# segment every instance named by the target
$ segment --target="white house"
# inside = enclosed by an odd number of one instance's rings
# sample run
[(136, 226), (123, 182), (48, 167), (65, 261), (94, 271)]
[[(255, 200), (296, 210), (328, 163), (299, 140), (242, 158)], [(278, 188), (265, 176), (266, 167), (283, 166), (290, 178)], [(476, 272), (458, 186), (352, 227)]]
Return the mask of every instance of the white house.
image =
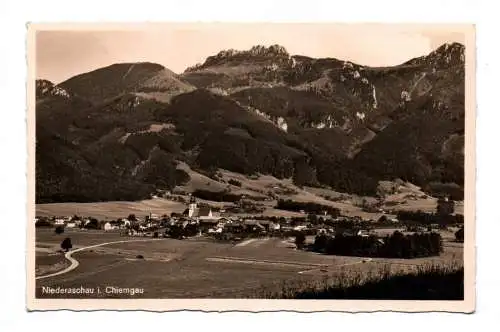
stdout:
[(269, 229), (272, 230), (280, 230), (281, 226), (279, 223), (277, 223), (271, 222), (269, 225)]
[(55, 219), (54, 225), (65, 225), (65, 220), (62, 218), (59, 218)]
[(111, 225), (111, 223), (110, 222), (106, 222), (104, 225), (104, 229), (105, 231), (109, 231), (115, 229), (115, 226)]

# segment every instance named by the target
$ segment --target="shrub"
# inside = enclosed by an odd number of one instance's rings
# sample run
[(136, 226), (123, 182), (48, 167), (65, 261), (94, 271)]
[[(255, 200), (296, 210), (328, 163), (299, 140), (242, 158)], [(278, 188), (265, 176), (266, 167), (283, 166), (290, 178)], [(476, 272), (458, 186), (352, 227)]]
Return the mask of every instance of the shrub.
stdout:
[(49, 227), (53, 225), (47, 220), (45, 220), (41, 219), (41, 220), (36, 221), (35, 226), (36, 228), (41, 227)]
[(70, 238), (68, 238), (70, 237), (66, 238), (62, 241), (61, 245), (60, 245), (63, 250), (67, 252), (68, 251), (72, 248), (72, 243)]
[(144, 256), (139, 254), (139, 255), (136, 256), (137, 259), (144, 259)]
[(55, 232), (56, 234), (60, 234), (64, 233), (64, 226), (58, 226), (55, 228)]
[(313, 246), (313, 250), (317, 252), (325, 252), (329, 238), (328, 236), (324, 234), (320, 234), (315, 237), (315, 240)]
[(305, 235), (301, 232), (298, 232), (295, 236), (295, 243), (298, 249), (302, 249), (305, 243), (305, 239), (306, 239)]
[(228, 182), (229, 184), (240, 187), (242, 186), (242, 183), (239, 181), (234, 179), (230, 179)]

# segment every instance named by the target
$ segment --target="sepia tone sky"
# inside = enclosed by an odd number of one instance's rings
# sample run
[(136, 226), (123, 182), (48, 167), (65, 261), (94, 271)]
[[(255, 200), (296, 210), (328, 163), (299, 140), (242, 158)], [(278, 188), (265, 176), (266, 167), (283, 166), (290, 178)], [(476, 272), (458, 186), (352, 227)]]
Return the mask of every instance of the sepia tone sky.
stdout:
[(314, 57), (331, 57), (354, 62), (362, 65), (375, 66), (396, 65), (418, 56), (424, 55), (446, 42), (464, 42), (463, 26), (432, 26), (372, 24), (242, 24), (217, 23), (219, 24), (164, 24), (148, 25), (144, 24), (113, 26), (55, 26), (36, 32), (36, 77), (47, 79), (55, 83), (59, 83), (73, 76), (115, 63), (147, 61), (161, 64), (177, 73), (181, 73), (188, 67), (204, 61), (206, 57), (217, 53), (221, 50), (230, 48), (244, 50), (258, 44), (268, 46), (272, 44), (283, 45), (291, 55), (299, 54)]

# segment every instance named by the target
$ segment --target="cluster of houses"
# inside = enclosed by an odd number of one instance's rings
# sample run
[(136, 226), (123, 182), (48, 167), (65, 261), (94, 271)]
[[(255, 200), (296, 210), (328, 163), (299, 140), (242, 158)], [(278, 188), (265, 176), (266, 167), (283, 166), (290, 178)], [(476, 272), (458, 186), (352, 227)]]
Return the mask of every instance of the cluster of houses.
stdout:
[(204, 205), (199, 205), (195, 200), (191, 200), (186, 210), (181, 214), (173, 214), (169, 216), (165, 215), (161, 216), (150, 214), (144, 218), (140, 218), (132, 215), (126, 218), (121, 218), (109, 221), (108, 220), (100, 221), (90, 217), (80, 217), (76, 216), (43, 218), (39, 217), (35, 218), (36, 225), (55, 226), (62, 226), (67, 228), (100, 229), (106, 231), (116, 231), (123, 230), (127, 235), (134, 236), (139, 236), (154, 232), (174, 226), (179, 226), (184, 229), (189, 225), (194, 226), (198, 234), (245, 233), (249, 232), (265, 234), (275, 232), (300, 231), (309, 231), (315, 233), (321, 229), (317, 227), (312, 227), (311, 223), (304, 220), (300, 222), (291, 222), (289, 218), (245, 218), (233, 215), (226, 214), (224, 210), (214, 211), (211, 207)]
[[(67, 228), (100, 229), (106, 231), (118, 231), (123, 230), (124, 234), (132, 236), (141, 236), (158, 232), (162, 229), (167, 233), (168, 229), (175, 228), (195, 230), (196, 234), (221, 234), (256, 233), (260, 234), (279, 233), (285, 233), (300, 231), (310, 235), (323, 234), (335, 234), (368, 236), (372, 233), (367, 226), (373, 222), (367, 222), (358, 217), (352, 217), (338, 216), (334, 218), (328, 218), (328, 216), (321, 216), (320, 222), (312, 222), (306, 218), (301, 218), (297, 220), (293, 218), (245, 218), (220, 210), (215, 211), (210, 206), (198, 204), (195, 199), (191, 199), (185, 211), (181, 214), (174, 213), (169, 216), (165, 215), (161, 216), (150, 214), (143, 219), (132, 215), (128, 217), (110, 221), (99, 221), (94, 218), (73, 216), (65, 217), (35, 218), (36, 225), (55, 226), (62, 226)], [(442, 209), (441, 213), (449, 213), (453, 208), (451, 201), (442, 199), (437, 210)], [(397, 223), (398, 219), (389, 219), (385, 221), (393, 224)]]
[(219, 233), (228, 232), (237, 233), (247, 231), (259, 231), (266, 232), (278, 230), (280, 229), (281, 225), (280, 223), (264, 220), (245, 219), (234, 216), (224, 216), (222, 211), (215, 212), (209, 206), (199, 206), (193, 199), (186, 210), (181, 217), (175, 217), (171, 218), (167, 226), (179, 225), (196, 224), (200, 233)]
[(66, 217), (57, 216), (59, 217), (36, 217), (34, 221), (36, 226), (55, 226), (53, 227), (61, 226), (67, 228), (88, 228), (109, 230), (124, 229), (129, 228), (132, 222), (126, 219), (127, 218), (112, 221), (108, 221), (100, 222), (95, 219), (91, 217), (65, 216)]

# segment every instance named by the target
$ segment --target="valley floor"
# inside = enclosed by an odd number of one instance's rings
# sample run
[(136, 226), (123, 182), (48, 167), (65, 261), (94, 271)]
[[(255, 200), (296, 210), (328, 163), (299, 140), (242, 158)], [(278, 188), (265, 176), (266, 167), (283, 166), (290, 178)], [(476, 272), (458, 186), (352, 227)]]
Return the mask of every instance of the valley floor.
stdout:
[[(36, 229), (36, 265), (37, 269), (36, 292), (37, 298), (205, 298), (240, 298), (255, 297), (259, 289), (289, 282), (313, 282), (340, 275), (350, 276), (355, 275), (370, 276), (389, 271), (394, 274), (403, 271), (415, 271), (418, 267), (433, 264), (443, 266), (463, 262), (463, 245), (451, 243), (445, 236), (445, 250), (442, 256), (410, 260), (396, 259), (366, 259), (358, 257), (329, 256), (294, 249), (293, 240), (270, 238), (253, 239), (234, 244), (217, 243), (212, 240), (202, 237), (180, 240), (167, 238), (146, 240), (139, 242), (115, 232), (70, 230), (58, 236), (52, 229)], [(76, 268), (65, 273), (51, 277), (42, 277), (65, 269), (69, 265), (63, 254), (57, 252), (62, 239), (69, 236), (73, 241), (73, 250), (80, 249), (71, 256), (79, 262)], [(94, 289), (93, 294), (57, 294), (57, 289), (80, 288)], [(142, 290), (131, 295), (130, 289)], [(85, 249), (103, 243), (109, 244)]]

